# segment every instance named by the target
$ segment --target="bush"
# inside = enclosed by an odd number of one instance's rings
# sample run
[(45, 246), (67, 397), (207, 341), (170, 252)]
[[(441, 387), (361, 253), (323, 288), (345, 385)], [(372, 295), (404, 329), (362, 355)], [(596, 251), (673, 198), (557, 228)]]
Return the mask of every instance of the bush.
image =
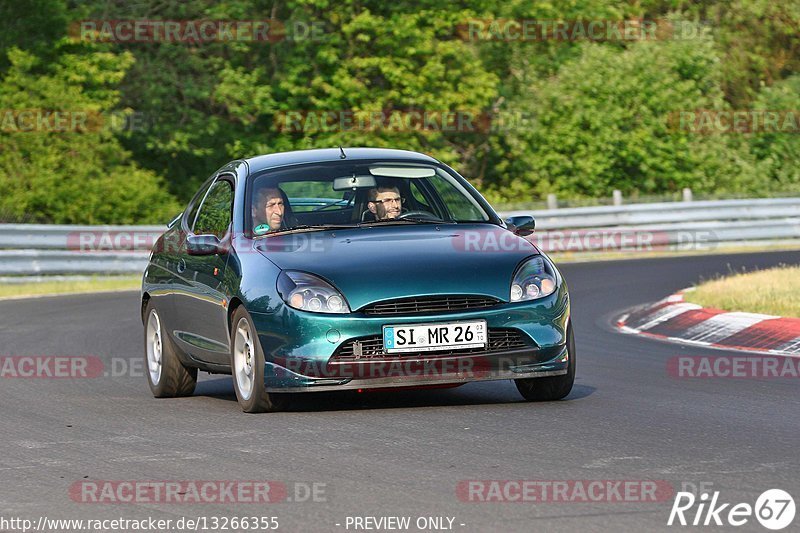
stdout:
[(744, 142), (734, 136), (696, 134), (680, 130), (675, 120), (679, 111), (726, 108), (719, 82), (719, 63), (711, 36), (699, 30), (696, 40), (639, 42), (624, 48), (594, 43), (585, 44), (579, 56), (563, 64), (555, 76), (532, 82), (527, 93), (518, 97), (509, 107), (527, 111), (536, 120), (531, 128), (512, 131), (505, 138), (496, 142), (497, 150), (505, 150), (506, 155), (498, 158), (506, 173), (498, 182), (487, 184), (494, 200), (517, 200), (522, 196), (541, 198), (550, 192), (569, 197), (610, 196), (613, 189), (620, 189), (627, 195), (667, 193), (690, 187), (699, 192), (757, 190), (752, 158)]
[[(118, 100), (116, 87), (133, 59), (129, 54), (115, 54), (99, 51), (77, 54), (67, 52), (68, 43), (61, 43), (61, 53), (56, 62), (45, 65), (30, 53), (12, 48), (8, 56), (11, 66), (5, 75), (0, 93), (0, 108), (4, 114), (0, 132), (0, 216), (5, 221), (60, 223), (151, 223), (165, 222), (180, 210), (176, 201), (165, 191), (163, 182), (154, 172), (141, 169), (122, 147), (109, 125), (109, 114)], [(18, 118), (20, 112), (26, 111), (42, 117), (49, 111), (72, 112), (68, 119), (76, 118), (79, 127), (66, 126), (64, 131), (55, 131), (55, 122), (52, 116), (45, 122)]]

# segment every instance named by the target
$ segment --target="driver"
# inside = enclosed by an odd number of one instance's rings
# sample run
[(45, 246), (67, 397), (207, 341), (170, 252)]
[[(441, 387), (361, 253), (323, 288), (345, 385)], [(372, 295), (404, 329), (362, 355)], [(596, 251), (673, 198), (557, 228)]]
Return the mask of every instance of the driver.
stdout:
[(368, 196), (368, 202), (367, 206), (369, 210), (374, 216), (376, 220), (385, 220), (397, 218), (401, 213), (403, 201), (398, 188), (393, 186), (380, 186), (369, 190)]
[(263, 234), (271, 231), (275, 231), (282, 228), (284, 224), (284, 218), (286, 211), (287, 198), (284, 192), (278, 188), (263, 188), (258, 194), (254, 210), (254, 219), (259, 220), (267, 219), (265, 223), (260, 224), (253, 229), (256, 234)]

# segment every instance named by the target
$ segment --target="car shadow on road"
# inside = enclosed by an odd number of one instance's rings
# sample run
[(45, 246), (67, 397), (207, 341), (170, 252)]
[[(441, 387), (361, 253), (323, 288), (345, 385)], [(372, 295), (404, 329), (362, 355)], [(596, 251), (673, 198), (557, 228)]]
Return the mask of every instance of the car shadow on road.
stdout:
[[(511, 380), (490, 382), (470, 383), (454, 388), (403, 389), (358, 392), (352, 391), (301, 393), (292, 394), (288, 412), (314, 412), (379, 409), (435, 407), (474, 405), (520, 404), (524, 402)], [(198, 382), (194, 395), (219, 399), (236, 403), (236, 398), (231, 378), (213, 378)], [(568, 403), (582, 399), (594, 393), (595, 387), (576, 383), (569, 395), (558, 403)]]

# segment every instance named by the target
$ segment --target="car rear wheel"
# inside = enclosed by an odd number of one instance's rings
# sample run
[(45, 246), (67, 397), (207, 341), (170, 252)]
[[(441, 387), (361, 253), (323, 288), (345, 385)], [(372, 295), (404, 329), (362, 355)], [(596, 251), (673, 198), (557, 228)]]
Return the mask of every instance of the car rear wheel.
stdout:
[(267, 393), (264, 378), (265, 357), (249, 315), (243, 307), (238, 307), (233, 314), (231, 337), (231, 365), (235, 390), (238, 401), (243, 411), (247, 413), (254, 413), (280, 411), (286, 407), (287, 399), (285, 395)]
[(571, 323), (567, 329), (568, 371), (566, 375), (537, 378), (516, 379), (515, 383), (519, 391), (524, 398), (529, 401), (550, 401), (559, 400), (567, 396), (572, 389), (574, 383), (576, 368), (576, 354), (574, 338)]
[(153, 303), (149, 302), (146, 309), (146, 320), (144, 333), (145, 347), (145, 360), (147, 381), (155, 398), (183, 397), (192, 395), (196, 387), (197, 375), (197, 368), (186, 368), (179, 359), (168, 335), (161, 316)]

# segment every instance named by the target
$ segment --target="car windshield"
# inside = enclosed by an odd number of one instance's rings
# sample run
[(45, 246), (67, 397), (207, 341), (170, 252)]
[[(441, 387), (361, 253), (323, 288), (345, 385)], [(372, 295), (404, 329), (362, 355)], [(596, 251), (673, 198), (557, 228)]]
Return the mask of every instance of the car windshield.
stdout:
[(288, 231), (390, 224), (433, 224), (489, 221), (490, 217), (479, 201), (464, 185), (462, 180), (441, 168), (430, 165), (415, 165), (392, 163), (355, 163), (342, 161), (336, 163), (318, 164), (272, 170), (253, 176), (249, 182), (249, 227), (255, 236), (279, 233)]

